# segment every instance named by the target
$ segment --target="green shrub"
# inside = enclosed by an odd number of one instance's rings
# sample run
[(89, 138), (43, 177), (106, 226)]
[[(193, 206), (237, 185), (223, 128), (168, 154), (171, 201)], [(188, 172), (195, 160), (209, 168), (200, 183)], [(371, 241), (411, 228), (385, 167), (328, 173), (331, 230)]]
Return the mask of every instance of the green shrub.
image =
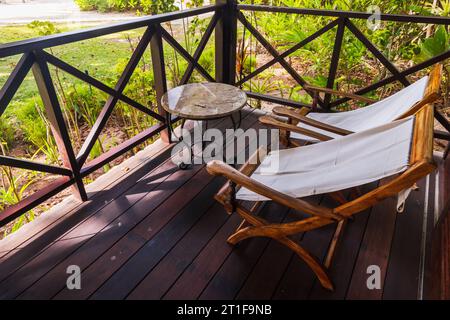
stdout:
[(11, 146), (14, 140), (14, 131), (13, 127), (10, 122), (6, 118), (0, 117), (0, 143), (5, 143), (9, 146)]
[(28, 28), (34, 30), (41, 36), (46, 36), (54, 34), (59, 33), (62, 31), (58, 29), (55, 24), (49, 21), (43, 21), (35, 20), (28, 24), (27, 25)]
[(204, 67), (204, 69), (210, 73), (212, 75), (214, 75), (215, 67), (215, 48), (213, 47), (207, 47), (202, 54), (199, 60), (199, 64)]
[(80, 9), (84, 11), (97, 10), (101, 12), (105, 12), (110, 10), (109, 1), (110, 0), (75, 0), (76, 4), (80, 7)]
[(87, 11), (90, 10), (96, 10), (102, 12), (113, 11), (117, 11), (121, 12), (126, 11), (135, 11), (139, 13), (149, 14), (153, 14), (174, 11), (178, 9), (178, 7), (174, 5), (175, 1), (173, 0), (75, 0), (76, 4), (81, 8), (79, 9)]
[(40, 98), (31, 98), (19, 104), (15, 107), (15, 112), (14, 114), (18, 122), (19, 127), (23, 134), (25, 141), (29, 143), (27, 146), (29, 148), (28, 153), (33, 154), (38, 151), (42, 151), (46, 155), (48, 163), (57, 163), (59, 158), (59, 153), (48, 122), (45, 115), (42, 102)]
[(101, 92), (97, 91), (93, 92), (92, 88), (88, 85), (83, 83), (84, 84), (74, 85), (69, 89), (68, 89), (66, 94), (68, 99), (68, 112), (73, 113), (78, 122), (83, 121), (87, 123), (91, 126), (93, 125), (95, 121), (97, 116), (100, 112), (106, 101), (106, 95)]
[(448, 32), (444, 26), (439, 26), (436, 30), (433, 36), (422, 41), (416, 51), (417, 57), (416, 55), (415, 60), (421, 62), (429, 59), (435, 56), (443, 53), (450, 49), (450, 38)]

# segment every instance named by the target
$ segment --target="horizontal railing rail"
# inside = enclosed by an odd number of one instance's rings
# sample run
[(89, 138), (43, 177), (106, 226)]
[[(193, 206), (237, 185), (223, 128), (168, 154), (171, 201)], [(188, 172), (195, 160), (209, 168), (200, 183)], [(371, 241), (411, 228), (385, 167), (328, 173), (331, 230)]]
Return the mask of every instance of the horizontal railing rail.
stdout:
[[(335, 10), (315, 9), (291, 7), (264, 5), (252, 5), (238, 4), (237, 6), (238, 10), (249, 11), (270, 12), (309, 15), (328, 17), (348, 18), (357, 19), (368, 19), (373, 15), (372, 13), (347, 11)], [(403, 22), (409, 22), (431, 24), (437, 24), (450, 25), (450, 19), (446, 17), (436, 16), (413, 15), (403, 14), (385, 14), (381, 13), (378, 18), (382, 21)]]
[(125, 22), (118, 23), (76, 31), (57, 34), (4, 44), (0, 44), (0, 58), (28, 52), (34, 50), (43, 49), (103, 36), (120, 32), (146, 27), (176, 20), (190, 17), (219, 10), (225, 5), (221, 4), (215, 4), (206, 6), (167, 13), (144, 17)]
[[(362, 33), (350, 19), (368, 19), (372, 17), (372, 13), (331, 10), (312, 9), (280, 6), (236, 4), (236, 10), (235, 17), (266, 50), (274, 58), (236, 81), (236, 85), (240, 86), (261, 74), (265, 70), (278, 63), (322, 108), (323, 112), (329, 112), (331, 108), (336, 107), (350, 100), (349, 98), (341, 98), (331, 102), (331, 95), (327, 93), (322, 98), (307, 88), (309, 84), (285, 59), (292, 54), (326, 33), (337, 28), (330, 66), (328, 71), (326, 88), (333, 89), (338, 68), (345, 30), (349, 30), (378, 60), (392, 75), (356, 91), (355, 94), (360, 95), (366, 94), (388, 84), (398, 81), (405, 86), (410, 85), (407, 76), (450, 58), (450, 50), (449, 50), (405, 70), (401, 71)], [(318, 16), (336, 18), (323, 27), (282, 53), (278, 52), (272, 44), (244, 15), (244, 11), (253, 12), (280, 13)], [(397, 14), (381, 14), (376, 17), (382, 21), (417, 23), (441, 25), (450, 25), (450, 18), (446, 17)], [(260, 93), (256, 94), (248, 93), (254, 97), (258, 97), (258, 99), (289, 106), (303, 106), (306, 104)], [(437, 116), (438, 120), (446, 127), (445, 118)]]

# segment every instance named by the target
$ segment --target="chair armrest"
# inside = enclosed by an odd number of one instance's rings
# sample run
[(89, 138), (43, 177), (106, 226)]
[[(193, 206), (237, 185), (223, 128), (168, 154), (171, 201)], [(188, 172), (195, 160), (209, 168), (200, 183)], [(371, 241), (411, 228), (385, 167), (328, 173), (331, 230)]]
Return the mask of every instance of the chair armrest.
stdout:
[(332, 209), (326, 208), (311, 204), (303, 200), (297, 199), (282, 193), (254, 180), (228, 165), (221, 161), (217, 160), (213, 160), (207, 164), (207, 172), (216, 176), (222, 176), (240, 186), (252, 191), (292, 209), (304, 212), (308, 214), (329, 219), (342, 220), (343, 217), (334, 213)]
[(274, 118), (269, 116), (263, 116), (259, 118), (259, 121), (263, 124), (277, 128), (283, 130), (294, 132), (308, 136), (317, 139), (321, 141), (326, 141), (331, 140), (334, 138), (303, 128), (299, 127), (295, 125), (285, 123)]
[(376, 100), (362, 96), (356, 94), (339, 91), (332, 89), (313, 86), (307, 85), (303, 87), (307, 90), (315, 91), (318, 92), (322, 92), (335, 95), (349, 98), (355, 100), (367, 103), (372, 103), (377, 102)]
[(301, 122), (314, 127), (330, 132), (341, 135), (348, 135), (354, 132), (348, 130), (333, 126), (304, 116), (299, 114), (291, 109), (284, 107), (276, 107), (272, 110), (274, 114), (287, 117), (291, 119), (295, 119), (297, 122)]
[(429, 77), (429, 81), (426, 90), (425, 94), (425, 98), (429, 99), (428, 103), (432, 102), (440, 97), (441, 85), (443, 73), (443, 64), (441, 63), (437, 63), (433, 68), (430, 73)]

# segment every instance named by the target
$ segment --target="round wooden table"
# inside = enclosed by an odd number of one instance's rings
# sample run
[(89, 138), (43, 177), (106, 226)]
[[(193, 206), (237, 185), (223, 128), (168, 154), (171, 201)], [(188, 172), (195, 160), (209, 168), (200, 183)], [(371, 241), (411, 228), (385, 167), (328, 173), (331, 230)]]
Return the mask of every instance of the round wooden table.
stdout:
[[(162, 98), (162, 106), (166, 112), (166, 118), (169, 129), (175, 136), (171, 121), (172, 115), (180, 117), (182, 121), (181, 129), (183, 129), (186, 120), (201, 120), (207, 129), (207, 121), (226, 117), (230, 118), (234, 129), (240, 126), (241, 118), (241, 111), (247, 102), (247, 95), (243, 91), (236, 87), (221, 83), (194, 83), (176, 87), (168, 91)], [(186, 164), (182, 163), (178, 166), (182, 169), (189, 167)], [(237, 124), (233, 116), (237, 113), (239, 116), (239, 120)], [(191, 144), (191, 160), (193, 157), (192, 150), (193, 144)], [(182, 137), (177, 138), (181, 141)]]

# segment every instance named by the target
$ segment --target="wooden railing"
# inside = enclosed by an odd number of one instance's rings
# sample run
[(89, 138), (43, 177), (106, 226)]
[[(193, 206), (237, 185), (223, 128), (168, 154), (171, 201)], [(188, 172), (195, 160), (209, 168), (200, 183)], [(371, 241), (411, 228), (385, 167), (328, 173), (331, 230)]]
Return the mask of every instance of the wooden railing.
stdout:
[[(353, 23), (350, 19), (367, 19), (371, 15), (366, 13), (321, 10), (255, 5), (240, 5), (234, 0), (217, 0), (216, 4), (199, 8), (146, 17), (123, 23), (80, 31), (66, 33), (0, 45), (0, 58), (21, 54), (21, 59), (0, 91), (0, 117), (30, 70), (33, 72), (57, 146), (62, 157), (63, 167), (54, 166), (0, 155), (0, 165), (60, 175), (62, 177), (30, 196), (0, 213), (0, 225), (3, 225), (45, 201), (71, 185), (80, 200), (88, 200), (83, 181), (84, 177), (150, 138), (160, 133), (163, 141), (170, 142), (170, 137), (168, 133), (166, 116), (160, 105), (160, 99), (167, 90), (167, 83), (163, 50), (163, 39), (181, 55), (189, 64), (181, 80), (181, 84), (188, 83), (195, 69), (208, 81), (216, 81), (240, 86), (276, 63), (280, 64), (300, 86), (309, 85), (304, 79), (286, 60), (289, 55), (332, 29), (337, 28), (335, 42), (327, 80), (327, 88), (333, 88), (335, 80), (345, 28), (351, 31), (383, 65), (393, 74), (376, 83), (357, 91), (356, 94), (364, 94), (398, 80), (405, 86), (409, 84), (407, 76), (450, 57), (450, 51), (446, 52), (401, 72), (375, 47)], [(115, 87), (111, 87), (47, 52), (43, 49), (143, 27), (147, 28)], [(77, 155), (74, 152), (49, 69), (50, 64), (100, 90), (109, 96), (86, 140)], [(245, 18), (244, 11), (258, 11), (335, 17), (333, 21), (284, 52), (280, 54), (265, 37)], [(96, 141), (119, 100), (145, 113), (157, 121), (157, 124), (90, 161), (86, 161)], [(274, 58), (241, 79), (236, 79), (237, 24), (239, 20)], [(150, 46), (158, 107), (158, 111), (151, 110), (123, 93), (135, 69), (148, 46)], [(161, 25), (162, 23), (194, 16), (210, 12), (214, 14), (193, 55), (188, 52)], [(381, 14), (380, 19), (387, 21), (408, 22), (450, 25), (450, 19), (440, 17)], [(215, 32), (215, 74), (214, 78), (199, 64), (199, 60), (213, 32)], [(264, 94), (248, 92), (249, 97), (295, 107), (309, 106), (307, 104)], [(347, 101), (347, 99), (331, 100), (329, 94), (317, 101), (324, 111)], [(450, 126), (441, 113), (437, 113), (437, 118), (450, 133)]]
[[(407, 76), (446, 59), (450, 58), (450, 50), (403, 71), (399, 71), (392, 62), (381, 53), (375, 46), (356, 26), (350, 19), (370, 19), (371, 13), (309, 9), (286, 7), (280, 7), (265, 5), (238, 5), (235, 19), (240, 21), (274, 58), (244, 77), (236, 83), (240, 85), (256, 76), (268, 68), (279, 62), (297, 83), (303, 87), (308, 84), (285, 59), (290, 55), (327, 32), (337, 27), (337, 31), (329, 70), (327, 78), (327, 88), (332, 89), (334, 85), (341, 51), (344, 32), (346, 27), (393, 75), (369, 86), (360, 89), (354, 94), (363, 95), (392, 82), (399, 81), (405, 86), (410, 84), (406, 77)], [(243, 11), (268, 12), (332, 17), (336, 19), (284, 52), (280, 54), (270, 43), (243, 15)], [(433, 16), (427, 16), (391, 14), (380, 14), (380, 21), (407, 22), (441, 25), (450, 25), (450, 18)], [(350, 100), (346, 97), (330, 103), (330, 96), (326, 95), (324, 99), (319, 99), (319, 104), (327, 109), (337, 106)], [(288, 102), (283, 99), (279, 99), (262, 95), (253, 95), (259, 99), (266, 99), (271, 102), (301, 107), (305, 104)]]
[[(88, 199), (83, 182), (83, 178), (157, 134), (161, 134), (162, 139), (169, 142), (166, 116), (160, 105), (161, 96), (167, 91), (167, 83), (163, 50), (163, 39), (188, 61), (188, 66), (181, 80), (181, 84), (188, 83), (195, 69), (208, 81), (216, 81), (198, 62), (201, 55), (217, 25), (217, 45), (221, 43), (220, 34), (227, 34), (219, 29), (224, 27), (222, 11), (226, 4), (217, 3), (209, 6), (147, 17), (128, 22), (81, 31), (71, 32), (0, 45), (0, 58), (21, 54), (21, 58), (0, 91), (0, 116), (2, 115), (28, 73), (32, 70), (54, 138), (62, 159), (63, 167), (46, 164), (0, 155), (0, 165), (5, 166), (53, 174), (62, 176), (47, 186), (0, 213), (0, 225), (4, 225), (15, 218), (40, 204), (69, 186), (73, 187), (75, 195), (84, 202)], [(146, 29), (115, 86), (111, 87), (51, 54), (43, 49), (143, 27)], [(53, 66), (105, 93), (109, 96), (79, 152), (75, 154), (54, 85), (49, 65)], [(119, 100), (157, 120), (156, 124), (92, 160), (87, 162), (90, 153)], [(148, 46), (150, 47), (158, 107), (156, 112), (127, 96), (123, 93), (132, 75)], [(161, 26), (162, 23), (199, 15), (210, 12), (214, 13), (210, 23), (203, 35), (196, 50), (192, 56)], [(172, 122), (178, 121), (175, 117)], [(222, 72), (218, 68), (217, 73)]]

